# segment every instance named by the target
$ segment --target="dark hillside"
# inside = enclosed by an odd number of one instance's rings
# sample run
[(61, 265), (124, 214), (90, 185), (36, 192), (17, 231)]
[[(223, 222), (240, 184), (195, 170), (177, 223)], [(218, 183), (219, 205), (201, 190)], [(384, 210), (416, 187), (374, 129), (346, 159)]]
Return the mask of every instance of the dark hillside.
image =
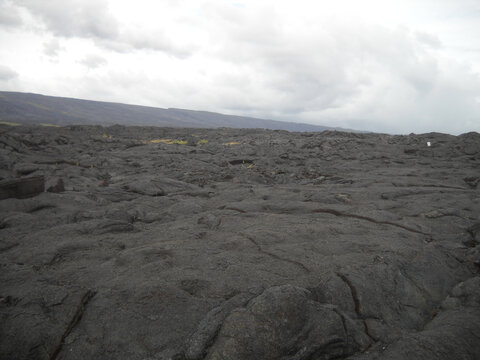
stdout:
[(0, 92), (0, 121), (27, 124), (37, 124), (46, 123), (64, 126), (74, 124), (91, 125), (95, 124), (107, 126), (112, 124), (172, 127), (216, 128), (220, 127), (237, 128), (262, 128), (276, 130), (301, 131), (317, 131), (332, 130), (334, 128), (307, 124), (260, 119), (247, 117), (228, 115), (210, 112), (169, 108), (167, 109), (117, 103), (94, 101), (41, 95), (37, 94), (13, 92)]

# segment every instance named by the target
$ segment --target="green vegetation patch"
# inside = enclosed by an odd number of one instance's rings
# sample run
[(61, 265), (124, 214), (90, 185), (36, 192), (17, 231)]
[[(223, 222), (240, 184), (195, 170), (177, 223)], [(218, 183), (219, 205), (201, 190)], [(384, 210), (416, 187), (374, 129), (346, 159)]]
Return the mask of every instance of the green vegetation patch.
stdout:
[(15, 126), (22, 126), (22, 124), (13, 122), (1, 121), (0, 120), (0, 125)]
[(147, 144), (149, 143), (158, 144), (156, 143), (173, 144), (178, 144), (183, 145), (187, 144), (187, 141), (174, 139), (151, 139), (153, 140), (148, 140), (142, 141)]

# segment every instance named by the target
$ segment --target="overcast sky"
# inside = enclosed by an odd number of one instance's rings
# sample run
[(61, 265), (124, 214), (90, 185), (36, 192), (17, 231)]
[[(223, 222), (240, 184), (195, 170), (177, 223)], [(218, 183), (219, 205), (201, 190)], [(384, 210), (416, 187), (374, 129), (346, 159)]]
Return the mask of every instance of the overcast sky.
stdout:
[(392, 133), (417, 133), (435, 131), (456, 134), (480, 130), (480, 0), (244, 0), (11, 0), (0, 0), (0, 90), (16, 91), (154, 106), (206, 110), (225, 113)]

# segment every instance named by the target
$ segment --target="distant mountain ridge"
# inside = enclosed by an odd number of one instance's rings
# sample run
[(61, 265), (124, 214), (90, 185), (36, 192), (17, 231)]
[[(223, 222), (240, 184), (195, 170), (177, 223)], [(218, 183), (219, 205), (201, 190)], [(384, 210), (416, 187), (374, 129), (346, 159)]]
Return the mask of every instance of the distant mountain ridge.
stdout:
[(100, 125), (107, 126), (116, 124), (127, 125), (173, 127), (210, 128), (226, 127), (231, 128), (261, 128), (279, 130), (316, 132), (327, 130), (355, 131), (339, 128), (335, 128), (308, 124), (261, 119), (210, 112), (170, 108), (168, 109), (136, 105), (58, 97), (29, 93), (0, 91), (0, 121), (27, 124), (40, 124), (45, 123), (62, 126), (75, 124), (90, 125)]

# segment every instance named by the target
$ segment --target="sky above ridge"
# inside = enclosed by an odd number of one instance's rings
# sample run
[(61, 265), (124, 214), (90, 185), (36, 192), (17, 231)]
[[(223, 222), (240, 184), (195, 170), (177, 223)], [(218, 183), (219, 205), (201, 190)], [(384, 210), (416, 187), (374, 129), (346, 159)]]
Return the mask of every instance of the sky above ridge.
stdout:
[(480, 0), (296, 0), (237, 0), (135, 0), (0, 0), (0, 90), (30, 92), (50, 95), (153, 106), (205, 110), (231, 114), (399, 134), (436, 131), (454, 134), (480, 130)]

